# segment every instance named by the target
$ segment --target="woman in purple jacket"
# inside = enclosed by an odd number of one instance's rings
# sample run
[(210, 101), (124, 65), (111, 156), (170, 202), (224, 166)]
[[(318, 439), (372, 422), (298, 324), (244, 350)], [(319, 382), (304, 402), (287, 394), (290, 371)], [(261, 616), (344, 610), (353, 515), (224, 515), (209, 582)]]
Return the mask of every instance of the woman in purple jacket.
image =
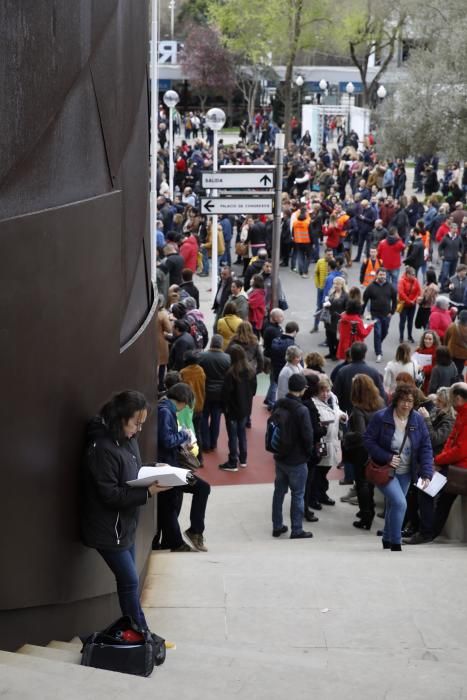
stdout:
[(386, 486), (380, 488), (386, 499), (385, 521), (382, 540), (383, 548), (401, 552), (401, 533), (403, 521), (407, 506), (406, 495), (411, 482), (416, 482), (420, 476), (427, 487), (433, 474), (433, 456), (430, 437), (423, 418), (413, 409), (417, 389), (407, 384), (400, 384), (395, 389), (391, 406), (376, 413), (371, 420), (364, 435), (364, 442), (370, 456), (376, 464), (383, 465), (390, 463), (395, 469), (394, 476)]

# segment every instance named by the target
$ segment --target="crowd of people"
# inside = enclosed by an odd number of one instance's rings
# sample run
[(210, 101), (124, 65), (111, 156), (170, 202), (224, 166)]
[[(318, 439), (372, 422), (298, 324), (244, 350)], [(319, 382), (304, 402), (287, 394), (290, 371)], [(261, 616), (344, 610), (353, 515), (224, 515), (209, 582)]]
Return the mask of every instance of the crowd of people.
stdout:
[[(443, 491), (434, 499), (423, 492), (436, 470), (447, 472), (452, 465), (467, 469), (467, 384), (463, 383), (467, 348), (467, 215), (458, 167), (447, 168), (442, 186), (434, 181), (435, 164), (426, 160), (416, 173), (416, 184), (426, 197), (404, 196), (407, 185), (404, 161), (382, 161), (371, 142), (338, 145), (313, 152), (307, 134), (296, 133), (286, 150), (282, 188), (281, 265), (308, 281), (313, 266), (313, 281), (303, 282), (310, 323), (314, 351), (305, 353), (298, 344), (299, 324), (287, 318), (287, 291), (278, 280), (277, 307), (272, 308), (272, 216), (220, 217), (217, 232), (200, 212), (201, 172), (212, 167), (212, 141), (204, 141), (204, 115), (190, 114), (183, 119), (185, 135), (176, 151), (174, 200), (169, 199), (167, 151), (163, 136), (159, 155), (160, 189), (157, 204), (157, 388), (157, 461), (197, 470), (195, 480), (183, 487), (130, 489), (125, 482), (135, 476), (141, 463), (136, 438), (147, 417), (150, 402), (136, 391), (117, 394), (90, 424), (84, 482), (83, 540), (97, 549), (116, 576), (122, 611), (147, 627), (138, 599), (134, 544), (138, 510), (153, 497), (158, 497), (158, 521), (152, 547), (176, 552), (207, 551), (204, 530), (211, 485), (202, 477), (205, 455), (215, 453), (220, 471), (233, 473), (256, 467), (248, 461), (248, 435), (259, 374), (266, 373), (270, 380), (263, 400), (266, 447), (274, 454), (275, 476), (272, 510), (272, 536), (279, 537), (288, 531), (282, 513), (285, 494), (291, 492), (291, 539), (312, 538), (302, 521), (318, 522), (317, 512), (336, 504), (329, 494), (329, 471), (341, 466), (349, 493), (340, 500), (358, 508), (352, 524), (359, 530), (371, 530), (376, 512), (373, 483), (366, 478), (368, 460), (393, 468), (392, 479), (380, 489), (384, 499), (382, 547), (400, 552), (402, 543), (419, 544), (440, 536), (456, 494)], [(272, 164), (271, 119), (259, 111), (253, 124), (243, 125), (237, 145), (219, 144), (219, 164)], [(214, 234), (217, 238), (219, 277), (211, 312), (202, 307), (198, 279), (208, 275)], [(383, 352), (391, 321), (397, 313), (399, 342), (395, 352)], [(182, 533), (179, 517), (185, 492), (191, 494), (190, 527)], [(382, 373), (366, 361), (371, 335), (376, 363), (387, 360)], [(226, 454), (220, 455), (218, 443), (223, 421), (228, 439)], [(353, 263), (359, 266), (358, 284), (348, 284)], [(311, 309), (313, 282), (317, 301)], [(422, 490), (413, 486), (420, 477)]]

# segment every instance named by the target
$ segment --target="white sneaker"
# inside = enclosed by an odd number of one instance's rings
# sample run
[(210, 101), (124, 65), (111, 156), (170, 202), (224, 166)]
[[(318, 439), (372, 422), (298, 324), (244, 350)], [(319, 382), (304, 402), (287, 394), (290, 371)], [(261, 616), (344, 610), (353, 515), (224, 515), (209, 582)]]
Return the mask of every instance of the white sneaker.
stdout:
[(240, 463), (240, 468), (247, 468), (247, 463)]
[(382, 361), (382, 355), (380, 354), (381, 355), (377, 355), (376, 360), (377, 363), (381, 363)]

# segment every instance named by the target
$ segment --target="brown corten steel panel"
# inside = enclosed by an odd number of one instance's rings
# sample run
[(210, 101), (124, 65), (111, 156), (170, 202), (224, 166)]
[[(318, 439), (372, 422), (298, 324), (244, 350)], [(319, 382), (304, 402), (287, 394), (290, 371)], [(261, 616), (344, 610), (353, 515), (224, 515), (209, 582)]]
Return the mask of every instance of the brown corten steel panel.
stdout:
[[(148, 212), (148, 125), (145, 53), (148, 25), (148, 1), (106, 0), (44, 0), (40, 2), (8, 0), (0, 4), (0, 120), (0, 343), (1, 429), (3, 438), (0, 545), (0, 648), (14, 649), (24, 642), (39, 643), (85, 634), (108, 623), (118, 611), (113, 577), (96, 552), (85, 548), (79, 541), (79, 481), (85, 424), (113, 392), (127, 388), (139, 389), (154, 401), (156, 354), (155, 322), (122, 354), (120, 350), (147, 318), (151, 305)], [(137, 565), (143, 576), (151, 548), (155, 516), (153, 503), (141, 513), (137, 542)], [(156, 447), (155, 415), (153, 411), (140, 439), (144, 459), (154, 459)], [(110, 119), (116, 98), (120, 107)]]

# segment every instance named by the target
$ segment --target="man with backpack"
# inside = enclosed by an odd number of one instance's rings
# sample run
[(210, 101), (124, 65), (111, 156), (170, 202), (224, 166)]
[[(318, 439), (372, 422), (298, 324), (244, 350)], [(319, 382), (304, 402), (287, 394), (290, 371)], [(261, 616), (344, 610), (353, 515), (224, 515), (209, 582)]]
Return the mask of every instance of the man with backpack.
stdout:
[(266, 442), (266, 449), (274, 454), (276, 474), (272, 506), (272, 517), (273, 525), (272, 536), (277, 538), (288, 531), (288, 527), (283, 524), (283, 515), (282, 511), (284, 498), (289, 488), (291, 492), (291, 539), (311, 538), (313, 533), (303, 530), (304, 504), (305, 491), (308, 473), (307, 464), (312, 455), (314, 446), (312, 425), (309, 412), (301, 400), (307, 386), (307, 382), (303, 374), (293, 374), (289, 379), (289, 391), (285, 398), (278, 401), (267, 423)]

